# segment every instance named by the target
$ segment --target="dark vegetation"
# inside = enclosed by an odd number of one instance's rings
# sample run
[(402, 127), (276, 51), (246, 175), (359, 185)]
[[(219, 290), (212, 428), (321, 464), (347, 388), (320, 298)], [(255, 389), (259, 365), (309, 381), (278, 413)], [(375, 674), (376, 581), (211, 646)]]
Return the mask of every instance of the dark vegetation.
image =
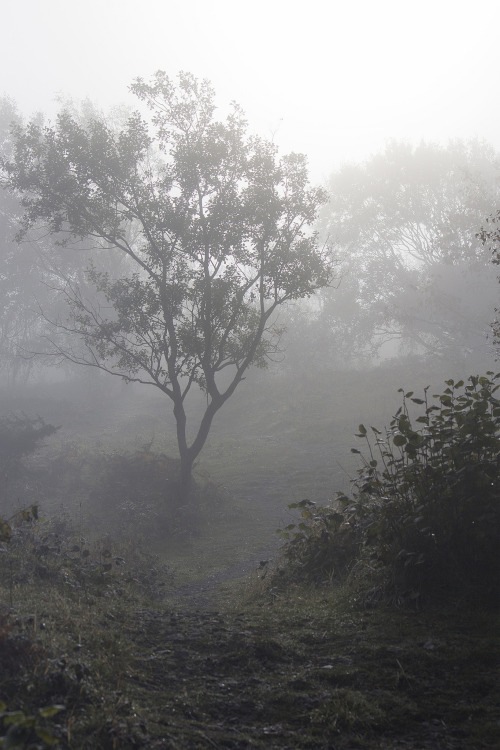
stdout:
[[(26, 502), (26, 510), (6, 518), (10, 530), (3, 535), (1, 577), (0, 688), (3, 747), (192, 748), (196, 747), (413, 748), (496, 748), (498, 728), (498, 640), (497, 591), (498, 487), (491, 465), (498, 451), (497, 376), (490, 375), (463, 383), (450, 381), (438, 400), (403, 392), (403, 404), (385, 432), (359, 426), (358, 440), (371, 443), (351, 489), (334, 498), (332, 505), (295, 500), (302, 515), (274, 562), (258, 563), (264, 528), (273, 536), (273, 510), (265, 507), (266, 475), (260, 487), (233, 484), (236, 496), (198, 472), (198, 519), (182, 519), (182, 507), (165, 499), (150, 522), (139, 514), (143, 497), (149, 513), (166, 479), (176, 477), (162, 451), (152, 446), (95, 454), (59, 438), (64, 429), (49, 436), (44, 449), (18, 463), (19, 476), (39, 477), (18, 500), (33, 500), (35, 491), (45, 496), (51, 483), (57, 498), (49, 515)], [(279, 431), (287, 422), (286, 396), (274, 405)], [(239, 549), (240, 562), (253, 551), (252, 564), (227, 569)], [(235, 453), (241, 473), (246, 471), (240, 456)], [(274, 453), (270, 477), (280, 458)], [(112, 445), (103, 432), (101, 445)], [(436, 486), (426, 484), (430, 471)], [(266, 500), (274, 503), (273, 487)], [(260, 523), (250, 521), (259, 511)], [(302, 435), (310, 426), (302, 421)]]
[[(399, 603), (407, 599), (417, 604), (421, 597), (437, 597), (441, 600), (457, 596), (484, 606), (496, 606), (500, 603), (498, 585), (500, 566), (498, 547), (500, 536), (500, 488), (499, 484), (500, 424), (499, 374), (489, 373), (485, 376), (472, 376), (468, 382), (448, 380), (445, 391), (431, 400), (426, 388), (422, 398), (403, 392), (403, 402), (385, 431), (360, 424), (357, 436), (366, 443), (364, 454), (356, 447), (351, 451), (362, 456), (362, 465), (353, 484), (353, 497), (339, 492), (330, 506), (316, 508), (314, 502), (303, 500), (288, 507), (301, 509), (301, 522), (289, 524), (281, 533), (287, 542), (284, 549), (285, 566), (277, 572), (288, 579), (315, 582), (342, 580), (350, 574), (352, 581), (369, 588), (365, 593), (369, 600), (390, 598)], [(415, 406), (421, 407), (422, 413), (415, 413)]]

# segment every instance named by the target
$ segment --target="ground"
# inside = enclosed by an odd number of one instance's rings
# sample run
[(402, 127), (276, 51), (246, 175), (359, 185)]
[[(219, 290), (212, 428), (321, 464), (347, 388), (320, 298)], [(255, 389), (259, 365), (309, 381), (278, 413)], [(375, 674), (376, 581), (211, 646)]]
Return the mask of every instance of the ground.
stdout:
[[(269, 440), (261, 439), (257, 423), (239, 442), (230, 430), (214, 435), (196, 475), (210, 490), (199, 508), (189, 511), (197, 524), (182, 534), (148, 537), (145, 525), (139, 534), (133, 507), (124, 518), (133, 531), (121, 541), (86, 533), (93, 514), (82, 511), (91, 452), (111, 446), (115, 435), (133, 434), (106, 421), (106, 434), (67, 438), (60, 431), (46, 452), (57, 468), (68, 464), (79, 482), (63, 484), (51, 507), (52, 518), (33, 524), (10, 544), (0, 545), (0, 747), (57, 748), (84, 750), (227, 748), (286, 748), (404, 750), (495, 750), (500, 746), (499, 621), (494, 609), (483, 611), (459, 601), (422, 602), (419, 611), (383, 606), (366, 608), (353, 589), (330, 584), (321, 587), (280, 585), (260, 563), (272, 558), (280, 541), (274, 529), (289, 522), (287, 504), (307, 496), (321, 502), (331, 481), (327, 473), (319, 477), (309, 458), (317, 449), (300, 450), (305, 428), (296, 426), (292, 452), (283, 423), (269, 425)], [(137, 416), (129, 455), (151, 459), (142, 447), (150, 437), (151, 415), (143, 430)], [(212, 479), (203, 474), (210, 463)], [(82, 428), (79, 411), (74, 420)], [(121, 484), (112, 487), (119, 496)]]

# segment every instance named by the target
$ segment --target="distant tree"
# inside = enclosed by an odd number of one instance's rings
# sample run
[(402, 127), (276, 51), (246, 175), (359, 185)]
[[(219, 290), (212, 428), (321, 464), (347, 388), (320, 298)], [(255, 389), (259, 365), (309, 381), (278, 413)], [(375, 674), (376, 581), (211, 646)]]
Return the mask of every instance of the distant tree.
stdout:
[[(43, 363), (40, 358), (35, 359), (29, 352), (43, 351), (48, 330), (47, 317), (53, 320), (61, 317), (66, 311), (64, 288), (68, 280), (86, 289), (86, 295), (92, 294), (84, 272), (93, 256), (89, 250), (80, 245), (72, 254), (62, 250), (44, 233), (34, 236), (24, 236), (20, 246), (15, 240), (23, 212), (19, 197), (11, 191), (0, 189), (0, 368), (12, 378), (29, 377), (35, 366)], [(0, 100), (0, 156), (5, 162), (12, 158), (14, 149), (13, 125), (21, 126), (22, 119), (14, 102), (5, 98)], [(112, 258), (101, 253), (94, 261), (99, 268), (106, 267), (106, 260), (115, 266), (120, 263), (116, 252)], [(86, 107), (75, 111), (75, 118), (82, 121), (92, 111), (88, 102)], [(36, 121), (42, 128), (42, 116), (38, 114)], [(0, 184), (5, 183), (6, 175), (0, 175)]]
[[(21, 313), (18, 304), (20, 300), (19, 287), (21, 272), (20, 264), (16, 256), (17, 247), (13, 241), (14, 228), (19, 216), (19, 204), (15, 197), (6, 191), (0, 191), (0, 366), (5, 369), (13, 366), (14, 360), (14, 347), (12, 343), (13, 339), (19, 335), (21, 329), (26, 329), (29, 317), (24, 309)], [(0, 154), (5, 157), (12, 156), (10, 131), (11, 125), (16, 122), (20, 123), (20, 116), (14, 102), (4, 97), (0, 102)], [(26, 278), (30, 279), (30, 274), (26, 273)]]
[[(182, 73), (176, 85), (161, 71), (148, 84), (139, 78), (130, 88), (152, 111), (152, 125), (136, 112), (118, 133), (99, 118), (80, 125), (66, 110), (60, 114), (55, 127), (40, 127), (36, 122), (16, 129), (14, 158), (4, 165), (10, 188), (22, 196), (23, 211), (22, 234), (43, 222), (56, 242), (69, 250), (71, 243), (84, 241), (104, 252), (118, 251), (127, 257), (130, 269), (125, 275), (91, 268), (88, 275), (100, 294), (100, 299), (87, 300), (70, 277), (64, 291), (72, 313), (66, 322), (57, 322), (52, 342), (54, 355), (134, 381), (159, 388), (173, 403), (181, 465), (181, 487), (188, 492), (193, 463), (206, 441), (215, 414), (231, 396), (251, 365), (263, 366), (278, 344), (280, 331), (273, 321), (278, 308), (288, 301), (307, 297), (330, 282), (330, 263), (310, 227), (326, 197), (323, 190), (308, 187), (305, 156), (293, 154), (278, 159), (275, 145), (247, 134), (247, 124), (239, 107), (233, 104), (225, 121), (215, 120), (214, 92), (209, 84)], [(195, 385), (206, 394), (206, 408), (190, 442), (187, 430), (186, 398)], [(77, 336), (80, 346), (68, 347), (67, 333)], [(57, 332), (63, 334), (63, 344), (58, 343)]]
[[(500, 211), (498, 211), (485, 219), (485, 223), (478, 235), (483, 244), (490, 255), (492, 263), (496, 265), (500, 265)], [(495, 346), (498, 352), (500, 348), (500, 321), (499, 316), (500, 310), (497, 306), (494, 312), (498, 315), (491, 324), (491, 328), (493, 332)], [(497, 279), (500, 283), (500, 275)]]
[(333, 175), (328, 185), (332, 198), (322, 211), (319, 222), (321, 235), (331, 241), (340, 260), (340, 289), (333, 294), (326, 290), (320, 294), (319, 330), (329, 332), (331, 349), (337, 348), (337, 342), (351, 345), (351, 357), (357, 358), (364, 353), (376, 354), (385, 342), (394, 341), (403, 351), (426, 352), (448, 359), (463, 360), (464, 356), (484, 356), (487, 352), (486, 334), (496, 293), (491, 273), (490, 258), (476, 235), (485, 219), (500, 199), (500, 157), (491, 147), (474, 141), (468, 143), (454, 142), (445, 147), (424, 143), (415, 148), (401, 143), (392, 143), (385, 151), (361, 165), (345, 166)]

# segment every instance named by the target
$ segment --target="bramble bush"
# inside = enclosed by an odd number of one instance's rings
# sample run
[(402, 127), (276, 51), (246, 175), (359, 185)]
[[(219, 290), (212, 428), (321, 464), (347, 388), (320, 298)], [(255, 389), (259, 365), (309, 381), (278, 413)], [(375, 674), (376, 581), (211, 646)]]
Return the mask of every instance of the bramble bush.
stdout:
[(427, 388), (422, 399), (402, 390), (402, 404), (385, 431), (360, 424), (357, 436), (366, 442), (366, 452), (352, 448), (360, 456), (362, 464), (353, 483), (352, 498), (340, 492), (328, 507), (316, 507), (307, 500), (289, 507), (300, 507), (302, 520), (278, 532), (284, 537), (282, 578), (317, 582), (350, 577), (371, 586), (371, 596), (400, 602), (410, 599), (418, 601), (423, 595), (460, 596), (482, 604), (496, 606), (498, 602), (500, 519), (500, 401), (496, 394), (500, 386), (500, 375), (489, 372), (484, 376), (471, 376), (467, 382), (448, 380), (444, 392), (429, 401)]

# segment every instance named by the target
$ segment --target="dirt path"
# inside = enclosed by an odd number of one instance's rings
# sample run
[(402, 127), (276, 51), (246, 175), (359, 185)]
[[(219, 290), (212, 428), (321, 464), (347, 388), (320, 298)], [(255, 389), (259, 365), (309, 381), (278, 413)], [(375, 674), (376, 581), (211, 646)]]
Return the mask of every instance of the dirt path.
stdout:
[(209, 609), (216, 606), (218, 590), (221, 584), (233, 580), (249, 577), (257, 571), (262, 563), (269, 561), (275, 553), (275, 549), (267, 549), (253, 554), (244, 561), (232, 565), (217, 573), (208, 576), (200, 581), (182, 585), (173, 589), (169, 595), (169, 600), (173, 601), (176, 607), (192, 609)]
[[(133, 645), (133, 664), (123, 678), (123, 690), (132, 694), (137, 725), (149, 734), (138, 737), (135, 746), (158, 750), (213, 747), (240, 750), (257, 750), (302, 748), (312, 750), (367, 748), (375, 750), (491, 750), (498, 747), (498, 690), (497, 671), (498, 637), (486, 622), (479, 631), (475, 614), (458, 623), (455, 614), (394, 612), (389, 619), (383, 611), (332, 614), (331, 606), (318, 600), (315, 606), (299, 601), (285, 609), (276, 605), (233, 613), (205, 610), (173, 609), (166, 612), (138, 611), (126, 634)], [(193, 588), (188, 595), (199, 596)]]

